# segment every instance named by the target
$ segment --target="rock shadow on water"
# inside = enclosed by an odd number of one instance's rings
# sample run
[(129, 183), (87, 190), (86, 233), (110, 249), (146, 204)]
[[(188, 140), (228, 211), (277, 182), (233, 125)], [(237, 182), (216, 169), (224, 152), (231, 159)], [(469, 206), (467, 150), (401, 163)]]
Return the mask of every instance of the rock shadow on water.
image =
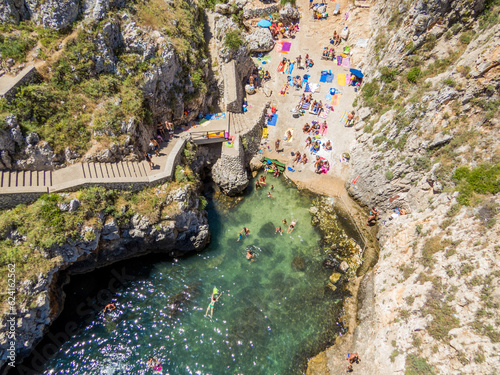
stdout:
[(263, 225), (260, 229), (258, 233), (258, 237), (261, 238), (271, 238), (275, 236), (275, 227), (273, 223), (271, 222), (267, 222), (267, 223)]

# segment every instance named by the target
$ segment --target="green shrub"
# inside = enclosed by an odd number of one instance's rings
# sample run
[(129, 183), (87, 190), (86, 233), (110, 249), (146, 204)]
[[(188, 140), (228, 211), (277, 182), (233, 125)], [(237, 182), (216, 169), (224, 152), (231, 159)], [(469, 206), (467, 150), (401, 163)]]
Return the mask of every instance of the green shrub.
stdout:
[(174, 177), (176, 182), (181, 182), (183, 183), (188, 181), (188, 179), (185, 170), (179, 165), (177, 165), (175, 171)]
[(228, 48), (235, 50), (239, 49), (243, 44), (244, 42), (239, 32), (234, 30), (233, 30), (226, 33), (224, 41), (224, 45)]
[(429, 314), (433, 316), (433, 320), (427, 327), (427, 331), (435, 340), (448, 341), (448, 332), (453, 329), (459, 327), (460, 323), (459, 319), (454, 316), (455, 311), (446, 301), (442, 301), (443, 295), (432, 289), (425, 304), (422, 309), (422, 315), (425, 316)]
[(418, 67), (414, 67), (408, 72), (407, 77), (408, 82), (412, 83), (416, 83), (421, 74), (421, 69)]
[(457, 83), (452, 78), (448, 78), (443, 81), (444, 84), (451, 87), (456, 87)]
[(470, 43), (472, 39), (473, 35), (471, 31), (465, 31), (467, 32), (463, 32), (460, 37), (460, 41), (461, 43), (466, 45)]
[(394, 175), (392, 171), (388, 170), (385, 175), (386, 179), (388, 180), (392, 180), (394, 177)]
[(437, 374), (433, 371), (433, 367), (429, 365), (425, 359), (413, 354), (409, 354), (406, 359), (405, 375), (435, 375)]
[(472, 169), (468, 167), (461, 167), (456, 170), (453, 175), (452, 178), (457, 185), (457, 189), (460, 193), (457, 199), (458, 203), (465, 205), (470, 205), (470, 199), (474, 193), (481, 194), (497, 194), (500, 190), (500, 163), (495, 164), (484, 164)]
[(36, 44), (36, 40), (30, 37), (28, 33), (22, 31), (21, 35), (11, 36), (4, 36), (0, 34), (0, 54), (1, 58), (5, 60), (11, 58), (18, 62), (24, 62), (26, 59), (26, 55), (29, 50)]
[(199, 196), (199, 205), (198, 209), (201, 211), (202, 211), (207, 207), (208, 203), (207, 199), (203, 196)]
[(417, 157), (412, 160), (414, 161), (413, 168), (416, 172), (417, 171), (425, 170), (426, 171), (430, 170), (431, 165), (431, 161), (430, 158), (426, 157)]
[(389, 68), (385, 66), (379, 69), (379, 70), (381, 74), (381, 80), (386, 83), (390, 83), (394, 81), (395, 78), (398, 74), (398, 70), (394, 69), (389, 69)]
[(434, 263), (433, 255), (438, 252), (442, 250), (443, 248), (440, 237), (435, 236), (428, 239), (424, 244), (422, 250), (422, 256), (421, 263), (426, 267), (433, 267)]

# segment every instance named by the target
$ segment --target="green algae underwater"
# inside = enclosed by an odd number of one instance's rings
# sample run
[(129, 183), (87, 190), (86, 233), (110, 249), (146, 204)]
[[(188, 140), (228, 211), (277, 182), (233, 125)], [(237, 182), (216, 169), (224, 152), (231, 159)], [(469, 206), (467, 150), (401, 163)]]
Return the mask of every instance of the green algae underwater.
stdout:
[[(78, 332), (61, 346), (56, 354), (44, 364), (43, 374), (139, 374), (160, 373), (146, 367), (148, 359), (154, 357), (162, 364), (161, 374), (303, 374), (307, 359), (332, 344), (343, 327), (337, 323), (342, 307), (343, 292), (335, 292), (326, 286), (332, 271), (322, 266), (328, 250), (323, 247), (320, 233), (312, 223), (312, 217), (309, 211), (313, 203), (313, 197), (296, 189), (291, 183), (279, 179), (269, 178), (267, 186), (260, 189), (248, 188), (243, 200), (234, 205), (226, 198), (211, 200), (208, 207), (211, 236), (211, 243), (206, 250), (182, 259), (159, 260), (149, 256), (149, 261), (128, 260), (134, 265), (136, 277), (122, 286), (112, 299), (117, 308), (114, 312), (96, 315), (92, 320), (80, 323)], [(215, 305), (213, 319), (205, 315), (214, 286), (222, 295)], [(294, 231), (288, 235), (283, 220), (298, 222)], [(237, 241), (239, 233), (245, 227), (250, 228), (250, 234)], [(248, 261), (245, 254), (248, 249), (255, 253), (254, 261)], [(275, 228), (282, 225), (283, 235), (275, 234)], [(83, 283), (88, 283), (90, 278), (83, 276)]]

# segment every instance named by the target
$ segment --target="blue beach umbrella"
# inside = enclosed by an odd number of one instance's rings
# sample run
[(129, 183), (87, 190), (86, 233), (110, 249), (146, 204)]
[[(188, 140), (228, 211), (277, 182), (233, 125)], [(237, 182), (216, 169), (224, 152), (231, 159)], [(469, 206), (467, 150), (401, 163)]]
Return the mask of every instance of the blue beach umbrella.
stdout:
[(263, 27), (261, 28), (266, 28), (270, 27), (272, 23), (269, 21), (264, 19), (258, 22), (258, 26)]
[(355, 69), (350, 69), (350, 72), (354, 75), (359, 78), (363, 78), (364, 77), (363, 73), (359, 70)]

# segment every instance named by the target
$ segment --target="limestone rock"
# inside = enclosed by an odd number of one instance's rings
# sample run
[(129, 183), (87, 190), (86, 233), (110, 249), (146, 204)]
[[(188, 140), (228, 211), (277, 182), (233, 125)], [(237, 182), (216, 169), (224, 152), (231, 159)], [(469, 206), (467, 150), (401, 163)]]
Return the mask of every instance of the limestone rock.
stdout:
[(214, 10), (215, 12), (223, 15), (227, 15), (232, 13), (232, 9), (230, 5), (230, 4), (217, 3), (214, 8)]
[(26, 143), (32, 145), (36, 145), (40, 140), (40, 138), (38, 134), (34, 132), (30, 133), (26, 136)]
[(291, 3), (287, 3), (279, 12), (280, 13), (280, 17), (282, 18), (287, 22), (296, 22), (299, 20), (300, 16), (298, 9), (290, 4)]
[(26, 5), (31, 16), (31, 20), (37, 24), (47, 28), (58, 30), (66, 28), (76, 20), (79, 10), (79, 0), (46, 0), (42, 1), (36, 0), (26, 0)]
[(126, 5), (125, 0), (82, 0), (82, 11), (85, 18), (89, 18), (93, 20), (102, 20), (110, 9), (115, 8), (121, 8)]
[(263, 164), (264, 156), (261, 154), (256, 154), (250, 161), (249, 166), (251, 171), (256, 171), (260, 170), (263, 166)]
[(69, 209), (68, 207), (69, 212), (73, 212), (77, 211), (80, 206), (80, 202), (76, 197), (69, 202)]
[(270, 31), (268, 28), (257, 28), (253, 33), (249, 34), (246, 38), (248, 44), (248, 48), (250, 52), (266, 52), (272, 50), (275, 44)]
[(212, 167), (212, 176), (214, 181), (226, 195), (235, 195), (240, 193), (247, 187), (249, 182), (248, 175), (245, 168), (244, 154), (239, 135), (235, 142), (232, 150), (228, 150), (227, 146), (223, 150), (221, 157)]
[(329, 281), (333, 284), (338, 283), (336, 282), (340, 279), (341, 275), (340, 273), (335, 272), (329, 277)]

